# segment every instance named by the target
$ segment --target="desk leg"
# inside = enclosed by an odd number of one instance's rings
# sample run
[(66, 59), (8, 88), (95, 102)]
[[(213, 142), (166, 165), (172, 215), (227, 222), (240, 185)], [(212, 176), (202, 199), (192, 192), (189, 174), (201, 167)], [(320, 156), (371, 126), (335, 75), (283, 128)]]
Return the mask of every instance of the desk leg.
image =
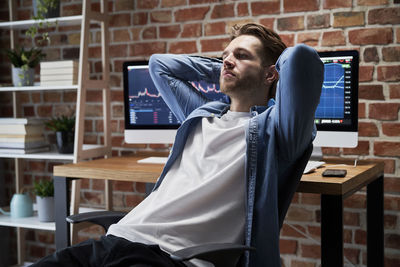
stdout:
[(384, 214), (383, 191), (383, 176), (379, 177), (379, 178), (367, 185), (367, 262), (368, 266), (384, 266), (384, 226), (383, 222)]
[(56, 249), (58, 250), (70, 246), (70, 226), (68, 222), (67, 224), (66, 218), (69, 214), (69, 197), (68, 190), (69, 182), (68, 178), (62, 177), (54, 177), (54, 189), (56, 213), (55, 218), (56, 230), (55, 235)]
[(341, 195), (326, 195), (322, 194), (321, 197), (321, 265), (324, 267), (334, 267), (343, 266), (343, 200)]

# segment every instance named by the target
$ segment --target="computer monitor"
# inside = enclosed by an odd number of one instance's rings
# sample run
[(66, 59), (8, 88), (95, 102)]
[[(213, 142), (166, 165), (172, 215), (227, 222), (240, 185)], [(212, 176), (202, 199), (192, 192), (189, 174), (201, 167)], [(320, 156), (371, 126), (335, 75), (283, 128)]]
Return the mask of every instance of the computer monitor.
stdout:
[(343, 51), (319, 52), (319, 55), (324, 64), (325, 69), (323, 85), (319, 104), (316, 111), (315, 117), (315, 121), (317, 128), (317, 136), (313, 143), (315, 147), (356, 147), (358, 143), (358, 80), (359, 58), (358, 51), (352, 50)]
[[(138, 143), (153, 144), (162, 143), (164, 144), (173, 143), (177, 128), (180, 126), (181, 122), (175, 117), (161, 97), (152, 80), (149, 73), (148, 61), (130, 61), (123, 63), (124, 104), (125, 110), (125, 126), (124, 137), (126, 143)], [(209, 99), (221, 101), (226, 101), (226, 96), (219, 91), (219, 84), (212, 84), (201, 81), (191, 81), (192, 86), (206, 95)]]

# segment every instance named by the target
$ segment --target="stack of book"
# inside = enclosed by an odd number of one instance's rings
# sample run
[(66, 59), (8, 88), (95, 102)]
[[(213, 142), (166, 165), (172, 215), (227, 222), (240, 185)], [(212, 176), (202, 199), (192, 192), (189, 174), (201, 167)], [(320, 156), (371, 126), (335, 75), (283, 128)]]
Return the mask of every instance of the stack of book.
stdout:
[(37, 119), (19, 118), (0, 118), (0, 153), (24, 154), (31, 153), (47, 151), (49, 150), (49, 146), (45, 139), (43, 134), (44, 130), (44, 126), (43, 121)]
[(40, 62), (40, 82), (42, 86), (68, 85), (73, 85), (77, 84), (78, 80), (78, 61), (72, 60), (66, 60), (62, 61)]

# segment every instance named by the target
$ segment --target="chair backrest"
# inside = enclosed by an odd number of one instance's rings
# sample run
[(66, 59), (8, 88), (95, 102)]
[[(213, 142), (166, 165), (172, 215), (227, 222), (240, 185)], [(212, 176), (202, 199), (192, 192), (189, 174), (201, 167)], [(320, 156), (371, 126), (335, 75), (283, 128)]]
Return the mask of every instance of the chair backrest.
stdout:
[(313, 148), (312, 142), (305, 151), (302, 156), (297, 159), (286, 171), (279, 179), (278, 184), (278, 201), (279, 223), (279, 227), (281, 228), (289, 206), (303, 174), (306, 165), (311, 155)]

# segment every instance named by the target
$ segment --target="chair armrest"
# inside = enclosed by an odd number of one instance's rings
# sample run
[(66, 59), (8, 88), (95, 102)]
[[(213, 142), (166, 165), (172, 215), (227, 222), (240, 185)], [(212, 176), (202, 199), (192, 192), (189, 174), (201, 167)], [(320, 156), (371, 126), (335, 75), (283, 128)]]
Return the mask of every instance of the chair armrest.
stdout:
[(123, 212), (113, 211), (97, 211), (95, 212), (90, 212), (72, 215), (66, 218), (67, 222), (74, 224), (75, 223), (86, 222), (90, 222), (101, 226), (107, 231), (110, 225), (111, 225), (118, 222), (121, 218), (125, 216), (127, 213)]
[(195, 258), (207, 261), (213, 263), (215, 267), (233, 267), (237, 266), (237, 264), (242, 254), (248, 250), (253, 252), (255, 248), (238, 244), (226, 243), (211, 243), (207, 244), (185, 248), (172, 253), (171, 253), (170, 257), (177, 261), (186, 261)]

